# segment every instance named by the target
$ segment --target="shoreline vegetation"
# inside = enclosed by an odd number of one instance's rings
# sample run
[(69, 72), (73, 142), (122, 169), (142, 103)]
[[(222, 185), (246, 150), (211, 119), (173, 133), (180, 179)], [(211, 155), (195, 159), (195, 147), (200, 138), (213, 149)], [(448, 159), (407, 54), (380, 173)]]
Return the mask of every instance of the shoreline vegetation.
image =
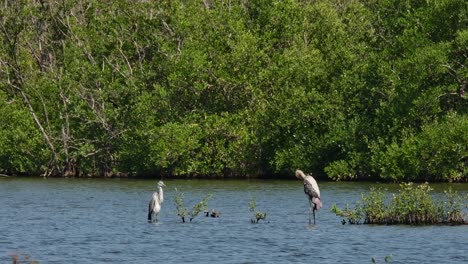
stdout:
[(401, 184), (398, 192), (393, 194), (392, 197), (386, 197), (381, 189), (373, 188), (367, 193), (362, 193), (362, 197), (352, 209), (347, 203), (343, 209), (339, 208), (336, 204), (333, 204), (330, 211), (336, 214), (336, 216), (342, 218), (342, 224), (359, 224), (394, 225), (402, 224), (411, 225), (435, 225), (439, 224), (452, 225), (468, 225), (468, 215), (465, 210), (468, 208), (468, 194), (464, 197), (460, 195), (455, 191), (450, 190), (445, 191), (442, 197), (434, 197), (431, 193), (432, 189), (428, 183), (417, 185), (410, 183)]
[(466, 93), (468, 48), (468, 7), (465, 0), (413, 1), (383, 0), (336, 1), (332, 0), (303, 1), (299, 0), (167, 1), (136, 1), (118, 0), (107, 3), (97, 0), (69, 1), (19, 1), (3, 1), (0, 11), (0, 175), (59, 177), (96, 177), (259, 178), (288, 178), (298, 168), (313, 174), (317, 179), (349, 181), (372, 180), (391, 182), (468, 182), (468, 99)]
[[(119, 173), (111, 173), (104, 175), (69, 175), (65, 176), (57, 175), (27, 175), (29, 174), (14, 175), (0, 174), (0, 179), (3, 178), (65, 178), (88, 179), (165, 179), (182, 180), (186, 179), (215, 180), (278, 180), (297, 181), (293, 174), (287, 173), (264, 175), (266, 174), (258, 175), (224, 175), (220, 174), (216, 175), (201, 175), (199, 174), (183, 175), (153, 174), (141, 174)], [(322, 182), (351, 182), (374, 183), (402, 183), (400, 184), (411, 183), (421, 184), (424, 183), (445, 183), (464, 184), (468, 183), (468, 178), (457, 181), (452, 181), (448, 182), (444, 180), (432, 180), (424, 179), (412, 181), (400, 181), (392, 179), (384, 179), (377, 177), (371, 177), (360, 179), (353, 179), (337, 180), (328, 178), (323, 175), (316, 178)]]
[[(40, 175), (6, 175), (4, 174), (0, 175), (0, 179), (5, 178), (65, 178), (88, 179), (143, 179), (141, 180), (150, 179), (162, 179), (185, 180), (183, 179), (191, 180), (195, 179), (204, 180), (277, 180), (296, 181), (297, 179), (291, 174), (260, 175), (255, 176), (253, 175), (232, 175), (228, 176), (220, 175), (152, 175), (133, 175), (126, 173), (115, 173), (117, 174), (100, 175), (60, 176), (54, 175), (50, 176)], [(351, 180), (338, 180), (342, 182), (351, 182), (374, 183), (408, 183), (408, 182), (386, 179), (376, 178), (357, 179)], [(442, 180), (438, 180), (430, 181), (426, 180), (416, 181), (410, 181), (413, 183), (445, 183), (464, 184), (468, 183), (468, 179), (461, 181), (449, 182)], [(336, 182), (336, 180), (322, 177), (317, 179), (321, 182)]]

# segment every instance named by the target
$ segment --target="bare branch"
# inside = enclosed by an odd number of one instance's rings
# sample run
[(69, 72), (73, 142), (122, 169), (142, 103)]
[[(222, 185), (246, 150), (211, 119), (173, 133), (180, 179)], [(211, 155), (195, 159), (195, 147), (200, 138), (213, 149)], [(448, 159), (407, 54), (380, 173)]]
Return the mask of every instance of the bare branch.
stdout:
[(122, 49), (123, 44), (121, 40), (119, 38), (118, 40), (120, 44), (119, 48), (118, 49), (120, 53), (126, 62), (128, 67), (130, 71), (130, 76), (134, 75), (133, 74), (133, 70), (131, 65), (127, 57), (124, 53)]
[(24, 101), (27, 107), (35, 122), (42, 134), (46, 143), (52, 152), (55, 166), (54, 167), (58, 170), (56, 171), (60, 171), (59, 164), (58, 154), (55, 149), (54, 145), (51, 140), (49, 136), (46, 132), (35, 112), (30, 101), (28, 97), (21, 87), (19, 87), (13, 84), (11, 84), (14, 88), (18, 90)]

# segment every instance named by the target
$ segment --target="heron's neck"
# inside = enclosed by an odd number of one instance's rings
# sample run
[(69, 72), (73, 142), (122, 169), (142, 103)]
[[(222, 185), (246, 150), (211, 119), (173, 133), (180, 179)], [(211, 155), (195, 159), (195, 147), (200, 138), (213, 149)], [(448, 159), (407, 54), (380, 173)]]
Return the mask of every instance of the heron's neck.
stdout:
[(163, 198), (164, 200), (163, 195), (163, 190), (161, 186), (159, 186), (158, 189), (158, 196), (160, 203), (163, 203)]

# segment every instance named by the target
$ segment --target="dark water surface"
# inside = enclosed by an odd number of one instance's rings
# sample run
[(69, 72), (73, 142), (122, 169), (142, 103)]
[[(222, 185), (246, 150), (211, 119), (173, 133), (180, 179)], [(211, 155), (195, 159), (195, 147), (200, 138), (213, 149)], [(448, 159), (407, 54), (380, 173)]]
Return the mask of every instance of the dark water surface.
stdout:
[[(317, 214), (317, 225), (308, 225), (308, 203), (300, 181), (246, 180), (166, 180), (165, 199), (158, 223), (152, 224), (147, 222), (147, 206), (152, 193), (156, 187), (156, 181), (145, 180), (61, 179), (36, 179), (9, 178), (0, 180), (0, 263), (11, 263), (11, 256), (15, 254), (45, 263), (261, 263), (370, 263), (373, 256), (380, 264), (390, 254), (392, 263), (468, 263), (468, 226), (405, 226), (341, 225), (340, 220), (328, 210), (334, 202), (341, 207), (348, 203), (353, 206), (360, 198), (360, 194), (379, 184), (319, 182), (324, 206)], [(185, 194), (186, 205), (192, 205), (208, 193), (214, 194), (208, 205), (222, 212), (220, 218), (210, 218), (200, 215), (191, 223), (183, 223), (175, 216), (174, 187)], [(256, 224), (250, 224), (249, 202), (253, 196), (257, 202), (257, 209), (267, 212), (267, 220)], [(468, 193), (468, 184), (433, 185), (436, 195), (451, 186), (463, 194)], [(382, 185), (391, 191), (396, 185)]]

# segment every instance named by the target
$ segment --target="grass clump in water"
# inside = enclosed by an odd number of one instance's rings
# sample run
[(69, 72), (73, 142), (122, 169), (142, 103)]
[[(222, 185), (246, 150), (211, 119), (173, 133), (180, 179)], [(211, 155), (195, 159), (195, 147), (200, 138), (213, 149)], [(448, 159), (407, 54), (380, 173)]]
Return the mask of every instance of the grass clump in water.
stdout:
[(348, 205), (343, 210), (334, 204), (330, 210), (337, 215), (343, 218), (342, 223), (357, 224), (406, 224), (415, 225), (438, 224), (450, 224), (454, 225), (467, 224), (466, 215), (463, 211), (463, 208), (468, 208), (468, 195), (465, 200), (455, 191), (450, 190), (445, 192), (445, 198), (438, 200), (433, 198), (431, 194), (432, 188), (426, 183), (419, 185), (415, 185), (412, 183), (401, 184), (398, 193), (393, 195), (390, 199), (385, 196), (381, 189), (372, 188), (368, 194), (362, 194), (362, 198), (357, 203), (354, 209), (350, 209)]

